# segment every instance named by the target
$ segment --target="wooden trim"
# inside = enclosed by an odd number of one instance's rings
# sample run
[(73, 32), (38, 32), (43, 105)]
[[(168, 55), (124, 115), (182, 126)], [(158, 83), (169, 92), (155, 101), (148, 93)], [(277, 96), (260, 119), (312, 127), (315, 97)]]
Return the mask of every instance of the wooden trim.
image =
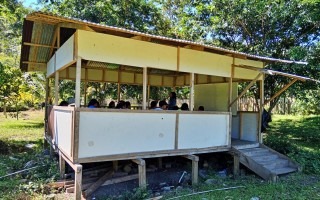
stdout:
[(147, 84), (148, 82), (147, 67), (144, 67), (143, 70), (143, 96), (142, 109), (145, 110), (147, 109)]
[(46, 68), (47, 64), (47, 63), (31, 62), (32, 61), (24, 61), (21, 63), (26, 64), (39, 65), (45, 66)]
[(56, 71), (55, 74), (55, 105), (59, 105), (59, 71)]
[[(43, 47), (47, 48), (51, 48), (52, 46), (51, 45), (39, 44), (34, 43), (24, 42), (23, 45), (30, 46)], [(55, 48), (59, 48), (57, 47), (52, 47)]]
[(282, 93), (293, 84), (299, 79), (293, 79), (291, 82), (286, 85), (275, 94), (269, 99), (270, 100), (265, 101), (264, 106), (268, 104), (270, 102), (275, 98), (277, 97)]
[(81, 64), (82, 60), (81, 57), (79, 57), (77, 58), (76, 67), (76, 78), (75, 95), (75, 105), (76, 107), (80, 107), (80, 103), (81, 91), (80, 92), (81, 86)]
[(54, 48), (57, 38), (58, 30), (58, 26), (56, 26), (56, 30), (55, 28), (53, 39), (51, 45), (49, 56), (50, 58), (52, 56)]
[(160, 157), (175, 156), (179, 156), (193, 154), (211, 153), (216, 152), (223, 152), (230, 151), (231, 147), (227, 145), (223, 145), (225, 146), (219, 146), (204, 148), (185, 149), (177, 150), (165, 150), (161, 151), (143, 152), (132, 153), (113, 155), (105, 156), (101, 156), (85, 158), (79, 158), (78, 161), (80, 163), (101, 162), (104, 161), (127, 160), (128, 160), (140, 158), (155, 158)]
[(73, 162), (78, 162), (76, 161), (80, 158), (78, 158), (79, 150), (79, 140), (80, 124), (80, 113), (79, 111), (75, 111), (74, 124), (74, 134), (73, 151)]
[(259, 112), (260, 110), (259, 115), (259, 122), (258, 127), (259, 127), (258, 131), (259, 135), (258, 139), (260, 143), (263, 143), (263, 139), (261, 131), (262, 121), (262, 116), (264, 108), (264, 76), (265, 77), (263, 74), (263, 80), (261, 81), (260, 82), (260, 105)]
[(255, 77), (256, 78), (252, 80), (246, 88), (242, 91), (240, 95), (229, 104), (229, 107), (231, 107), (233, 103), (234, 103), (245, 94), (250, 87), (262, 76), (262, 73), (260, 73)]
[(59, 164), (60, 178), (63, 179), (64, 178), (65, 170), (65, 161), (62, 156), (60, 150), (59, 153)]
[(177, 50), (177, 70), (175, 71), (180, 71), (180, 48), (178, 45)]
[(176, 151), (178, 149), (179, 135), (179, 113), (176, 113), (176, 117), (175, 132), (175, 142), (174, 147)]
[(190, 97), (189, 110), (192, 111), (193, 111), (194, 107), (194, 82), (195, 78), (194, 75), (195, 75), (194, 73), (190, 73)]
[(77, 60), (78, 58), (78, 32), (77, 30), (74, 34), (74, 60)]

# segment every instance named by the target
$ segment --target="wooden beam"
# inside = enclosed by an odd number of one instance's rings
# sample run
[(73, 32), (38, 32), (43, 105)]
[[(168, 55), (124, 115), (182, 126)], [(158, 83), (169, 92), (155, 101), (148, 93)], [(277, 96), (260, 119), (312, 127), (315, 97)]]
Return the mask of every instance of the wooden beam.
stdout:
[(65, 170), (65, 161), (62, 155), (60, 154), (62, 154), (59, 150), (59, 163), (60, 177), (62, 180), (64, 178)]
[(262, 120), (262, 116), (264, 107), (264, 76), (263, 74), (263, 78), (260, 82), (260, 99), (259, 116), (259, 127), (258, 125), (259, 141), (261, 143), (263, 143), (263, 139), (261, 131)]
[(192, 183), (193, 185), (198, 184), (198, 167), (199, 157), (195, 155), (185, 155), (182, 157), (184, 157), (192, 161)]
[(262, 73), (259, 73), (256, 77), (256, 78), (251, 81), (248, 86), (244, 89), (240, 95), (229, 104), (229, 106), (230, 108), (233, 104), (234, 103), (245, 94), (250, 87), (262, 76)]
[(55, 74), (55, 92), (54, 90), (55, 94), (55, 105), (57, 106), (59, 103), (59, 71), (56, 71)]
[(234, 161), (233, 174), (235, 179), (238, 178), (240, 169), (240, 156), (236, 153), (233, 154)]
[(147, 106), (147, 86), (148, 80), (147, 71), (147, 67), (144, 67), (143, 70), (143, 100), (142, 105), (143, 103), (142, 107), (144, 107), (141, 109), (146, 110)]
[(150, 42), (151, 40), (151, 38), (149, 37), (137, 35), (130, 38), (137, 40), (146, 41)]
[(111, 178), (114, 173), (113, 171), (110, 171), (105, 174), (105, 175), (100, 178), (94, 183), (85, 191), (85, 195), (83, 195), (87, 198), (95, 191), (103, 184), (109, 179)]
[(195, 81), (194, 73), (190, 73), (190, 101), (189, 105), (190, 103), (189, 107), (190, 111), (193, 111), (194, 105), (194, 79)]
[(75, 194), (75, 198), (76, 200), (80, 200), (82, 197), (82, 165), (78, 164), (76, 164), (75, 167)]
[(60, 26), (58, 27), (68, 28), (75, 29), (79, 29), (89, 31), (95, 32), (94, 30), (87, 25), (81, 24), (72, 23), (68, 22), (62, 22), (58, 24)]
[[(56, 27), (53, 38), (51, 45), (49, 57), (51, 57), (53, 53), (54, 47), (57, 40), (57, 36), (60, 31), (59, 27), (57, 25)], [(57, 45), (58, 47), (58, 44)]]
[(47, 63), (31, 62), (29, 61), (23, 61), (23, 64), (29, 64), (38, 65), (47, 66)]
[[(53, 46), (49, 45), (41, 44), (31, 43), (25, 42), (22, 44), (29, 46), (34, 46), (41, 47), (50, 48)], [(54, 47), (52, 48), (56, 48), (58, 47)]]
[(133, 159), (132, 161), (136, 163), (137, 165), (138, 163), (139, 182), (139, 187), (146, 187), (147, 184), (146, 179), (146, 165), (145, 160), (139, 158), (137, 159)]
[(204, 49), (204, 47), (202, 46), (191, 45), (188, 45), (184, 46), (184, 48), (196, 50), (201, 51), (205, 50)]
[(282, 93), (293, 84), (299, 79), (293, 79), (291, 82), (286, 85), (275, 94), (268, 100), (264, 103), (264, 106), (268, 104), (270, 102), (275, 98), (277, 97)]

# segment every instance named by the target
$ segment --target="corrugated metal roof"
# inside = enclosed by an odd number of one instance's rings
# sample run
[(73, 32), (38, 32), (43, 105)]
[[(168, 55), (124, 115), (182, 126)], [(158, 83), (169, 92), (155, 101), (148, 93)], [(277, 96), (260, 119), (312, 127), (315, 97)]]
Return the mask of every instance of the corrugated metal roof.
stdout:
[[(190, 45), (203, 48), (206, 51), (222, 54), (230, 54), (236, 57), (244, 57), (248, 59), (257, 60), (268, 62), (278, 62), (292, 64), (290, 63), (303, 64), (307, 64), (306, 62), (300, 61), (293, 61), (253, 55), (236, 51), (230, 50), (215, 46), (184, 40), (149, 34), (112, 26), (104, 25), (73, 18), (60, 16), (48, 13), (39, 12), (35, 12), (28, 15), (27, 16), (24, 22), (21, 53), (21, 69), (26, 71), (26, 67), (23, 63), (23, 61), (46, 63), (50, 58), (50, 48), (38, 47), (34, 47), (28, 48), (23, 42), (30, 42), (37, 44), (52, 45), (54, 33), (55, 33), (55, 25), (62, 22), (71, 23), (82, 26), (87, 26), (93, 29), (97, 32), (100, 32), (124, 37), (143, 36), (141, 37), (151, 38), (152, 42), (183, 47)], [(60, 44), (63, 44), (75, 31), (75, 29), (69, 28), (61, 28), (60, 37)], [(31, 34), (33, 38), (29, 38)]]

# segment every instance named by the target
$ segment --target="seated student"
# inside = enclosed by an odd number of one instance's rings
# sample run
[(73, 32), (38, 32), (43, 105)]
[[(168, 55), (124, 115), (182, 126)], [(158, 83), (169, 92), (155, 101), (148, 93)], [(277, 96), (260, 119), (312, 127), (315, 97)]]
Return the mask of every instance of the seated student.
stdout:
[(157, 103), (159, 102), (155, 101), (152, 101), (150, 104), (149, 110), (150, 109), (151, 110), (155, 110), (157, 107)]
[(160, 110), (167, 110), (168, 109), (168, 105), (166, 101), (163, 100), (159, 102), (159, 106)]
[(115, 108), (115, 103), (116, 102), (112, 101), (108, 104), (108, 108), (110, 109)]
[(174, 105), (172, 110), (179, 110), (179, 108), (176, 104), (175, 107)]
[(182, 104), (180, 109), (184, 111), (189, 111), (189, 108), (187, 103), (184, 103)]
[(199, 106), (198, 109), (198, 111), (204, 111), (204, 106)]
[(124, 109), (125, 107), (125, 102), (122, 100), (120, 100), (117, 104), (116, 109)]
[(99, 108), (100, 107), (99, 103), (96, 99), (92, 99), (89, 101), (88, 108)]
[(131, 103), (128, 101), (126, 101), (125, 104), (125, 108), (127, 109), (131, 109)]
[(61, 101), (59, 105), (60, 106), (68, 106), (68, 102), (66, 101)]

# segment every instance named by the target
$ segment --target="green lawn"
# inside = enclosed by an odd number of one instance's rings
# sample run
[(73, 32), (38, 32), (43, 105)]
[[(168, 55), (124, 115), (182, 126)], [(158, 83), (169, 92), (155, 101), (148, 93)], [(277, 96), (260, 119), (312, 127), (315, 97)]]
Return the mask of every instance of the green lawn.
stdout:
[[(212, 173), (211, 178), (215, 180), (215, 184), (209, 185), (201, 183), (197, 186), (187, 190), (177, 191), (165, 195), (163, 199), (167, 199), (177, 196), (184, 195), (196, 192), (236, 186), (245, 186), (241, 188), (230, 190), (218, 191), (179, 198), (182, 199), (197, 199), (201, 200), (208, 199), (250, 199), (257, 197), (256, 199), (320, 199), (320, 133), (319, 129), (320, 125), (320, 116), (273, 116), (273, 121), (270, 125), (271, 127), (268, 132), (264, 137), (265, 144), (286, 155), (295, 160), (303, 166), (303, 172), (294, 174), (289, 176), (281, 177), (279, 182), (275, 183), (269, 183), (250, 173), (235, 180), (231, 176), (224, 178), (219, 177)], [(33, 171), (8, 178), (0, 179), (0, 199), (44, 199), (43, 193), (48, 193), (53, 192), (45, 188), (44, 184), (51, 181), (58, 177), (57, 162), (44, 155), (42, 147), (44, 127), (43, 123), (44, 111), (30, 111), (28, 112), (23, 112), (21, 117), (18, 121), (12, 118), (5, 119), (2, 113), (0, 113), (0, 177), (22, 169), (27, 162), (33, 161), (39, 165), (45, 165)], [(127, 199), (139, 199), (147, 194), (138, 195), (129, 197), (126, 194)], [(29, 149), (24, 146), (27, 144), (36, 144), (35, 148)]]

